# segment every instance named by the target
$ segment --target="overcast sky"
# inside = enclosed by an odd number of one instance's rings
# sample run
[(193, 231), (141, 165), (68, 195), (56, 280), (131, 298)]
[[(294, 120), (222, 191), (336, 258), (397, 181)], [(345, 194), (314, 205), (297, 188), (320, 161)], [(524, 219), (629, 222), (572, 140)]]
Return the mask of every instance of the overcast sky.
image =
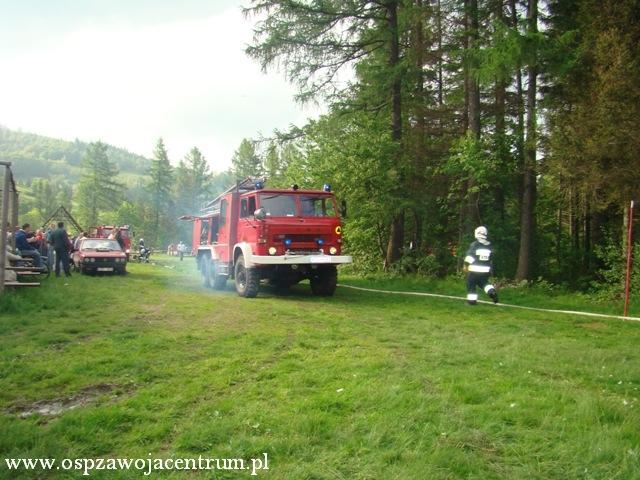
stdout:
[(302, 108), (293, 101), (294, 87), (288, 84), (281, 73), (262, 74), (258, 64), (243, 53), (252, 36), (252, 20), (243, 18), (240, 7), (250, 0), (0, 0), (0, 125), (64, 139), (101, 140), (150, 157), (156, 140), (162, 135), (174, 165), (193, 145), (201, 149), (215, 171), (228, 167), (232, 155), (242, 138), (271, 133), (274, 128), (284, 129), (291, 123), (302, 124), (307, 117), (317, 115), (317, 107)]

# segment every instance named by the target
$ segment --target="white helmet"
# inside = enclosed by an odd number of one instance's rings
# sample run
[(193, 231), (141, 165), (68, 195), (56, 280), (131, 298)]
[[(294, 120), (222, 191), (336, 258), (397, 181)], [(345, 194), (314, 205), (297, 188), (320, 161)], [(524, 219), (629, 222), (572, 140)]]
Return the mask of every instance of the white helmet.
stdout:
[(487, 228), (483, 226), (480, 226), (475, 229), (474, 233), (475, 239), (482, 243), (486, 243), (488, 234)]

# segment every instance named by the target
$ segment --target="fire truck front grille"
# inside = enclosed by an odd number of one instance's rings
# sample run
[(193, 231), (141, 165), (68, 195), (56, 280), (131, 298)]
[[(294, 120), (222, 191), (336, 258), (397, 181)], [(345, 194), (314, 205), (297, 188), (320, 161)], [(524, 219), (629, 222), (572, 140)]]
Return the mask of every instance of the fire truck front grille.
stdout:
[(298, 234), (278, 234), (273, 237), (274, 242), (281, 242), (285, 239), (289, 239), (293, 243), (315, 243), (319, 239), (325, 240), (322, 235)]

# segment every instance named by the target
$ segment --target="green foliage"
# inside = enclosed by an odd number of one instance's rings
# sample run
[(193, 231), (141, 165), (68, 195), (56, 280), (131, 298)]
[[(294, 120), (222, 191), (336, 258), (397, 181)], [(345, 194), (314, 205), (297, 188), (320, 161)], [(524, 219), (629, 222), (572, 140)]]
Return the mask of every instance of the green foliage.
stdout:
[(238, 148), (235, 152), (232, 158), (232, 170), (236, 178), (240, 180), (250, 176), (254, 177), (258, 177), (262, 175), (261, 157), (257, 154), (255, 144), (249, 139), (244, 138), (241, 142)]
[(90, 144), (82, 163), (83, 173), (77, 189), (77, 197), (79, 218), (80, 224), (87, 228), (98, 224), (101, 212), (111, 210), (117, 207), (122, 200), (123, 186), (116, 179), (118, 175), (117, 166), (109, 160), (107, 153), (107, 146), (100, 141)]
[[(195, 214), (199, 212), (202, 204), (210, 193), (211, 174), (206, 160), (200, 151), (195, 146), (191, 150), (180, 163), (175, 172), (175, 194), (176, 216), (191, 214)], [(186, 241), (191, 236), (191, 223), (183, 222), (178, 225), (179, 236)]]
[(493, 159), (487, 152), (483, 146), (474, 136), (473, 132), (468, 132), (468, 134), (454, 142), (449, 160), (443, 167), (443, 173), (451, 175), (460, 183), (465, 183), (471, 178), (475, 180), (475, 184), (473, 188), (469, 193), (476, 193), (490, 185), (491, 181), (495, 174), (495, 165), (491, 162)]
[(45, 221), (60, 205), (70, 206), (73, 194), (72, 186), (68, 182), (59, 180), (53, 181), (46, 179), (40, 179), (36, 178), (31, 184), (30, 192), (33, 197), (33, 202), (32, 204), (39, 213), (40, 219), (38, 223)]
[[(604, 267), (599, 272), (601, 280), (592, 282), (592, 293), (598, 298), (606, 300), (619, 300), (623, 297), (626, 274), (626, 253), (621, 243), (614, 241), (610, 236), (605, 243), (596, 247), (596, 256), (602, 263)], [(637, 264), (640, 259), (640, 244), (634, 244), (633, 252), (633, 256), (635, 263), (632, 267), (632, 271), (630, 287), (630, 293), (634, 298), (640, 295), (640, 265)]]
[(395, 166), (395, 146), (390, 138), (387, 123), (381, 118), (373, 118), (367, 115), (342, 115), (335, 113), (310, 123), (305, 130), (305, 137), (298, 143), (295, 150), (290, 146), (287, 151), (287, 165), (283, 180), (284, 185), (296, 183), (306, 188), (320, 188), (325, 182), (331, 184), (339, 199), (347, 202), (349, 212), (344, 233), (345, 244), (350, 252), (357, 257), (358, 268), (366, 270), (382, 268), (381, 258), (386, 247), (386, 231), (390, 220), (403, 200), (402, 196), (396, 196), (399, 173)]
[(172, 238), (176, 219), (173, 210), (173, 201), (172, 192), (174, 177), (173, 169), (169, 161), (168, 154), (162, 138), (158, 138), (154, 152), (154, 156), (148, 176), (146, 188), (150, 201), (150, 216), (148, 223), (146, 235), (149, 239), (152, 246), (165, 245)]

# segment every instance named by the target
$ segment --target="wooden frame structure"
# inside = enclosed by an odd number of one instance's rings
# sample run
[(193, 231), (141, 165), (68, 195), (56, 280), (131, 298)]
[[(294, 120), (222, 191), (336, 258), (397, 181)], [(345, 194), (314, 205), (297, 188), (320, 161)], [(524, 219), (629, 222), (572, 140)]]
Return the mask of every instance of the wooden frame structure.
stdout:
[(0, 166), (4, 171), (2, 189), (2, 203), (0, 206), (0, 270), (0, 293), (4, 291), (5, 285), (6, 255), (9, 232), (11, 234), (11, 246), (15, 248), (15, 235), (13, 235), (16, 226), (18, 222), (18, 215), (19, 195), (15, 184), (11, 167), (11, 162), (6, 162), (0, 161)]
[(53, 214), (49, 216), (42, 226), (43, 229), (47, 227), (49, 223), (53, 220), (62, 221), (66, 223), (70, 223), (80, 234), (84, 231), (80, 225), (66, 208), (62, 205), (60, 205)]

